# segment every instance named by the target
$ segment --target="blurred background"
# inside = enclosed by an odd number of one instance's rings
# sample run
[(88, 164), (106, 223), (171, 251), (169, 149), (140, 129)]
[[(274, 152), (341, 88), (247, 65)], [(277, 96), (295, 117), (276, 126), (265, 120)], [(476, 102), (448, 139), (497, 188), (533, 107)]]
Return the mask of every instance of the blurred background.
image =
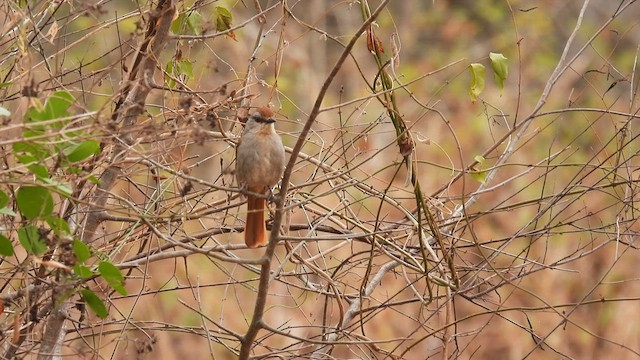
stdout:
[[(74, 134), (101, 142), (101, 154), (76, 173), (64, 172), (54, 156), (41, 164), (75, 191), (71, 197), (54, 194), (55, 210), (62, 215), (74, 203), (72, 238), (87, 240), (96, 259), (109, 258), (124, 274), (127, 295), (115, 293), (98, 278), (81, 282), (98, 294), (110, 311), (107, 319), (70, 307), (60, 354), (83, 358), (235, 359), (254, 312), (260, 269), (255, 262), (266, 250), (244, 248), (242, 231), (246, 208), (234, 181), (235, 144), (249, 107), (269, 106), (276, 112), (277, 128), (290, 155), (326, 81), (331, 80), (317, 116), (292, 167), (281, 238), (272, 265), (263, 328), (258, 334), (252, 355), (268, 358), (405, 359), (634, 359), (640, 357), (638, 215), (638, 58), (640, 9), (636, 1), (513, 0), (461, 1), (390, 1), (368, 31), (360, 37), (335, 77), (328, 76), (350, 40), (381, 1), (176, 1), (177, 13), (152, 78), (144, 81), (151, 89), (135, 126), (124, 128), (111, 116), (118, 98), (132, 82), (136, 55), (143, 46), (158, 1), (8, 1), (0, 6), (0, 106), (9, 112), (0, 131), (0, 149), (5, 159), (0, 176), (0, 187), (11, 199), (15, 189), (36, 180), (20, 163), (15, 143), (23, 141), (31, 110), (60, 90), (73, 95), (68, 124), (42, 134), (42, 144), (53, 145)], [(14, 245), (16, 255), (2, 259), (2, 294), (7, 310), (2, 316), (4, 354), (20, 322), (24, 338), (16, 357), (35, 357), (46, 325), (22, 315), (40, 307), (12, 294), (43, 280), (37, 264), (20, 246), (14, 230), (22, 218), (3, 215), (0, 230)], [(121, 172), (105, 206), (110, 216), (89, 236), (82, 230), (98, 184), (82, 181), (116, 164)], [(480, 94), (472, 97), (470, 64), (483, 64), (486, 74)], [(508, 72), (503, 88), (494, 73), (489, 53), (505, 56)], [(403, 122), (412, 145), (410, 158), (400, 153), (396, 118)], [(111, 153), (124, 133), (135, 140), (116, 161)], [(61, 281), (51, 269), (50, 282)], [(430, 216), (419, 211), (422, 200)], [(384, 91), (387, 77), (393, 87)]]

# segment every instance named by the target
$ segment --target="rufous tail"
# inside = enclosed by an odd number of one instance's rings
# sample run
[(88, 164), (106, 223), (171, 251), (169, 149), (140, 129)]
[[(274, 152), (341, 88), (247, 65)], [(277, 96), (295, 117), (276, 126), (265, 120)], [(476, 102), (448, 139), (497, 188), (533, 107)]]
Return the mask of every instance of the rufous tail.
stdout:
[(266, 205), (266, 200), (263, 198), (259, 198), (249, 194), (247, 204), (248, 210), (244, 235), (245, 235), (245, 243), (250, 248), (254, 248), (266, 245), (268, 241), (266, 234), (266, 227), (265, 223), (264, 212)]

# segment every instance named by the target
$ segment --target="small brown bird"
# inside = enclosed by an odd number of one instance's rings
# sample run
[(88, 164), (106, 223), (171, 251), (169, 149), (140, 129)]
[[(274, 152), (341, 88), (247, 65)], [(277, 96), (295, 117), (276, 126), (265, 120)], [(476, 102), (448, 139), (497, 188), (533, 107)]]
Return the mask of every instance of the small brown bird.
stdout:
[(266, 193), (279, 181), (283, 173), (285, 164), (285, 151), (281, 139), (275, 131), (273, 113), (269, 108), (260, 108), (251, 115), (247, 121), (236, 151), (236, 177), (240, 186), (252, 193), (261, 194), (265, 197), (258, 197), (248, 193), (247, 206), (248, 210), (245, 228), (245, 243), (250, 248), (266, 245), (268, 241), (266, 234), (266, 229), (264, 212), (266, 207)]

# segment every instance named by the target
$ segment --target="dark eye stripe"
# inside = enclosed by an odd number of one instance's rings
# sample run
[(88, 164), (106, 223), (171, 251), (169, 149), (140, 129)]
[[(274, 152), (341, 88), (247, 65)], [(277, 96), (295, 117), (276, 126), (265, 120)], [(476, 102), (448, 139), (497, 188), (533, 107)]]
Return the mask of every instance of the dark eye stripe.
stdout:
[(259, 123), (264, 123), (268, 124), (271, 123), (275, 123), (275, 120), (271, 118), (259, 117), (254, 117), (254, 120)]

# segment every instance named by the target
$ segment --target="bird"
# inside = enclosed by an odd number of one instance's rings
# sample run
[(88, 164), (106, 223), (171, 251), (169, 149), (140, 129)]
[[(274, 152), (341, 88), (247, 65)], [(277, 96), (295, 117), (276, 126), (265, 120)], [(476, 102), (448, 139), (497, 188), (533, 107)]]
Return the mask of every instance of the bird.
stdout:
[(268, 241), (266, 234), (265, 215), (266, 201), (267, 195), (278, 182), (283, 175), (285, 164), (285, 150), (280, 136), (276, 133), (274, 115), (273, 111), (265, 107), (257, 109), (248, 119), (236, 149), (236, 178), (240, 187), (247, 191), (247, 212), (244, 236), (246, 245), (251, 248), (267, 245)]

